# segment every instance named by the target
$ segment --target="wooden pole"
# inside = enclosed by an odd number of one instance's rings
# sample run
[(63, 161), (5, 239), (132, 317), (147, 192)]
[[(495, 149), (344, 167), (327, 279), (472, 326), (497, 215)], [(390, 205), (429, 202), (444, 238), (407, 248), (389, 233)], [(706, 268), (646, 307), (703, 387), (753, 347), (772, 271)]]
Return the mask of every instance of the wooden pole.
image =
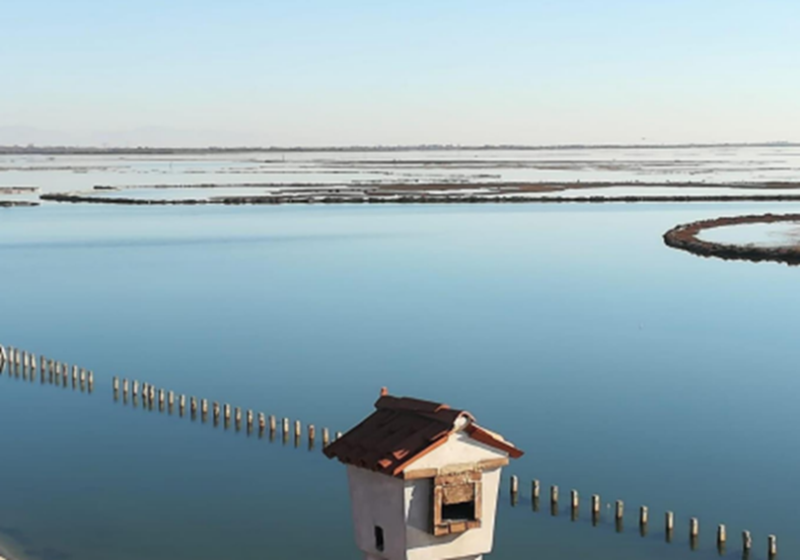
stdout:
[(313, 445), (315, 438), (315, 427), (313, 424), (309, 424), (308, 427), (308, 435), (309, 443)]
[(599, 495), (595, 494), (596, 495), (592, 495), (591, 502), (591, 509), (593, 515), (597, 515), (600, 513), (601, 505), (601, 500)]
[(252, 428), (253, 424), (253, 411), (248, 409), (246, 416), (247, 424), (248, 428)]
[(665, 514), (665, 529), (668, 535), (672, 533), (674, 529), (674, 513), (668, 510)]
[(693, 551), (697, 548), (699, 533), (699, 522), (697, 518), (690, 518), (690, 547)]
[(773, 560), (777, 555), (778, 552), (777, 547), (777, 537), (774, 535), (768, 535), (768, 557)]
[(259, 427), (260, 431), (264, 431), (266, 426), (266, 421), (265, 416), (263, 412), (258, 413), (258, 419)]
[(181, 394), (179, 398), (179, 407), (182, 412), (185, 408), (185, 406), (186, 398), (184, 394)]
[(327, 446), (329, 443), (330, 438), (329, 429), (325, 427), (322, 432), (322, 443), (323, 447)]
[(294, 426), (294, 432), (295, 438), (300, 438), (302, 433), (301, 428), (301, 422), (298, 420), (296, 420)]
[(751, 550), (752, 546), (752, 539), (750, 531), (746, 530), (742, 532), (742, 543), (743, 551), (746, 555)]
[(579, 496), (578, 491), (574, 489), (570, 491), (570, 503), (571, 519), (573, 522), (578, 520), (579, 516)]
[(118, 377), (114, 376), (113, 379), (112, 384), (114, 393), (119, 391), (119, 381)]
[(208, 403), (207, 399), (203, 398), (201, 401), (201, 413), (205, 416), (208, 412)]
[(133, 396), (137, 396), (138, 392), (138, 388), (139, 388), (137, 380), (133, 380), (132, 385), (132, 394)]
[(719, 549), (723, 549), (725, 545), (727, 540), (726, 527), (724, 524), (719, 524), (717, 531), (717, 544)]
[(168, 406), (172, 407), (174, 404), (174, 399), (175, 395), (174, 391), (170, 390), (168, 393)]
[(559, 487), (556, 485), (552, 485), (551, 488), (550, 494), (550, 498), (551, 504), (557, 504), (559, 500)]
[(225, 420), (230, 420), (231, 413), (230, 409), (230, 405), (226, 403), (223, 407), (224, 417)]
[(531, 485), (531, 496), (532, 500), (536, 500), (539, 499), (540, 495), (540, 481), (536, 479), (533, 479)]
[(622, 520), (624, 516), (624, 502), (621, 500), (617, 500), (615, 504), (615, 519), (618, 520)]
[(276, 418), (274, 415), (270, 415), (269, 418), (269, 426), (270, 432), (275, 432), (276, 430)]
[(640, 511), (639, 520), (640, 526), (645, 526), (648, 524), (649, 518), (649, 512), (647, 506), (642, 506), (640, 507)]
[(197, 400), (195, 396), (190, 397), (190, 410), (192, 414), (196, 413), (197, 409)]
[(163, 388), (161, 389), (159, 389), (159, 395), (158, 393), (159, 403), (161, 405), (163, 405), (165, 401), (165, 392)]
[(515, 474), (510, 477), (510, 490), (511, 494), (517, 494), (518, 492), (518, 478)]

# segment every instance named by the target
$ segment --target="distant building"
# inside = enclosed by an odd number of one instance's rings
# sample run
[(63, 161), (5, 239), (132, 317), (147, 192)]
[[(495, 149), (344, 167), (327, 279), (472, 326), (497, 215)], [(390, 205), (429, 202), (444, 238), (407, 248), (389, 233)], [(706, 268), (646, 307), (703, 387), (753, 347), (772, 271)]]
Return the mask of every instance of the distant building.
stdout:
[(330, 458), (336, 458), (347, 465), (356, 543), (367, 560), (479, 560), (492, 550), (496, 508), (502, 469), (510, 459), (522, 456), (522, 451), (499, 435), (479, 426), (471, 414), (442, 404), (409, 398), (389, 396), (385, 388), (375, 405), (376, 411), (323, 451)]

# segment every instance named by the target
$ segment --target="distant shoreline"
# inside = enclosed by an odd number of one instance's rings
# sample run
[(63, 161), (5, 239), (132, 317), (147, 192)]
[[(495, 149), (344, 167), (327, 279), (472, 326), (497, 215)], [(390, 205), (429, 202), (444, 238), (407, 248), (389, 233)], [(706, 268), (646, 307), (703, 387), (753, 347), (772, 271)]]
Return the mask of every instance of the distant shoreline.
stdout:
[[(54, 202), (129, 205), (206, 205), (211, 204), (234, 205), (327, 204), (467, 204), (490, 203), (500, 204), (515, 203), (620, 203), (675, 202), (800, 202), (800, 182), (767, 182), (716, 184), (683, 182), (666, 184), (641, 182), (625, 183), (593, 182), (498, 183), (472, 183), (388, 184), (348, 186), (334, 185), (295, 185), (291, 188), (265, 193), (259, 192), (233, 196), (222, 194), (216, 196), (189, 198), (110, 196), (95, 193), (110, 191), (122, 193), (147, 188), (162, 191), (194, 189), (256, 188), (272, 186), (268, 184), (245, 183), (233, 185), (217, 184), (145, 185), (122, 187), (96, 185), (93, 191), (78, 191), (41, 194), (40, 200)], [(751, 190), (743, 193), (693, 193), (647, 194), (647, 187), (666, 187), (678, 190), (686, 188), (703, 188), (708, 191), (718, 188)], [(586, 189), (600, 189), (621, 186), (642, 188), (642, 193), (622, 194), (582, 194)]]
[(618, 196), (562, 197), (520, 196), (431, 195), (419, 194), (395, 197), (381, 196), (365, 196), (361, 197), (345, 196), (261, 196), (217, 197), (206, 199), (145, 199), (114, 197), (100, 197), (88, 195), (54, 193), (41, 195), (40, 200), (53, 202), (125, 205), (268, 205), (303, 204), (315, 205), (354, 204), (376, 205), (387, 204), (501, 204), (540, 203), (554, 204), (579, 203), (632, 203), (697, 202), (800, 202), (800, 195), (704, 195), (700, 196), (680, 195), (656, 196)]
[(202, 155), (248, 153), (269, 153), (378, 152), (445, 151), (535, 151), (570, 150), (611, 150), (615, 149), (652, 150), (718, 148), (791, 148), (800, 147), (800, 143), (792, 142), (756, 142), (754, 143), (707, 143), (645, 144), (568, 144), (546, 145), (495, 144), (487, 145), (435, 145), (359, 146), (270, 146), (208, 147), (200, 148), (178, 147), (103, 147), (81, 146), (0, 146), (0, 155), (164, 155)]

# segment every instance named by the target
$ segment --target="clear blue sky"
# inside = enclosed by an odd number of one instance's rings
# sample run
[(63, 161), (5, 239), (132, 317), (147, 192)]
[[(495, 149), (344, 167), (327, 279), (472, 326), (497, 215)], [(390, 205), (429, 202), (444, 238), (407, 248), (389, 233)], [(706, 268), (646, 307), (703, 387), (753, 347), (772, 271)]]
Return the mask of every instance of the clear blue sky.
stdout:
[(232, 142), (290, 145), (336, 144), (642, 142), (800, 140), (800, 0), (789, 0), (425, 1), (179, 0), (0, 0), (0, 127), (25, 126), (77, 134), (162, 127), (147, 133), (171, 141), (170, 131), (197, 131), (198, 139), (217, 134), (224, 144)]

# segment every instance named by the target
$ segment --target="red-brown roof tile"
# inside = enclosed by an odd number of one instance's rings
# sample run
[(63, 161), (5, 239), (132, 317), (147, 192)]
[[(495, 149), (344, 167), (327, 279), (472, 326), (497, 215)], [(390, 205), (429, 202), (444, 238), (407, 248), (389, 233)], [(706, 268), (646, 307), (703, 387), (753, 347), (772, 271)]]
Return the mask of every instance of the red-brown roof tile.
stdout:
[(506, 452), (513, 458), (521, 456), (522, 452), (498, 435), (477, 426), (471, 414), (462, 410), (451, 409), (448, 405), (411, 398), (389, 396), (384, 389), (375, 405), (376, 411), (340, 438), (326, 447), (323, 451), (328, 458), (336, 458), (345, 463), (393, 476), (399, 475), (408, 464), (446, 442), (448, 437), (455, 429), (456, 421), (463, 416), (468, 422), (467, 433), (476, 440)]

